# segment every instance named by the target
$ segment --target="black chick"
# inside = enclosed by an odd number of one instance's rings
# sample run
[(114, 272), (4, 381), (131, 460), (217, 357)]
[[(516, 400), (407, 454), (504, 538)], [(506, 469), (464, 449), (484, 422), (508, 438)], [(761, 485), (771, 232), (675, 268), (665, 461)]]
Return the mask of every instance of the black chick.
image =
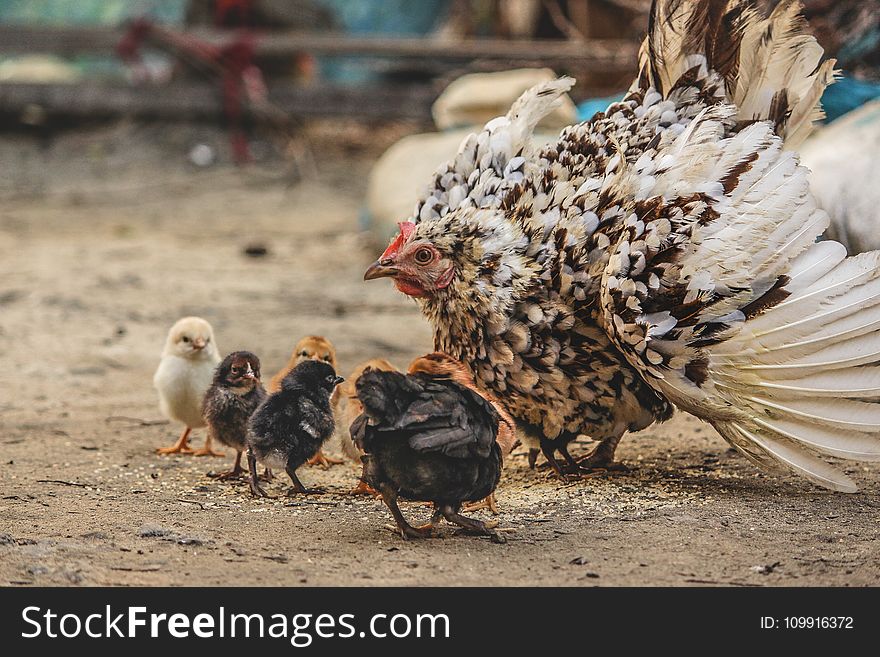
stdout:
[(271, 468), (279, 468), (286, 471), (294, 486), (288, 495), (324, 492), (318, 489), (306, 489), (296, 475), (296, 470), (318, 452), (325, 440), (334, 433), (334, 420), (329, 398), (336, 386), (345, 380), (336, 374), (332, 366), (323, 361), (307, 360), (297, 365), (282, 380), (280, 390), (268, 397), (250, 419), (248, 437), (248, 462), (251, 475), (251, 490), (254, 495), (266, 497), (267, 493), (259, 486), (256, 476), (256, 460)]
[[(502, 452), (496, 441), (499, 417), (489, 402), (478, 394), (444, 376), (421, 373), (407, 375), (397, 372), (369, 370), (357, 380), (356, 393), (365, 410), (351, 426), (352, 438), (364, 452), (364, 481), (382, 494), (404, 538), (433, 536), (435, 525), (442, 517), (474, 533), (490, 536), (496, 542), (504, 542), (503, 538), (483, 522), (459, 514), (463, 502), (480, 500), (490, 495), (498, 485), (502, 464)], [(412, 500), (434, 502), (434, 512), (429, 523), (419, 527), (412, 527), (403, 516), (397, 504), (398, 497)]]
[(209, 436), (236, 450), (236, 457), (232, 470), (212, 476), (221, 479), (237, 479), (244, 471), (241, 465), (242, 452), (246, 449), (246, 438), (249, 419), (260, 404), (266, 399), (267, 395), (260, 381), (260, 362), (257, 356), (247, 351), (237, 351), (228, 355), (215, 370), (213, 381), (205, 396), (203, 404), (203, 415), (208, 427)]

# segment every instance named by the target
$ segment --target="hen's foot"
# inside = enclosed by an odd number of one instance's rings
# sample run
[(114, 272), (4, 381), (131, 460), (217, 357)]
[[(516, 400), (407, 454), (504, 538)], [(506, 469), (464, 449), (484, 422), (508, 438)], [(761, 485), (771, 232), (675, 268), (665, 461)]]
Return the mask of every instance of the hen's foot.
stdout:
[(599, 470), (626, 472), (631, 469), (621, 462), (614, 460), (614, 450), (603, 449), (602, 443), (589, 454), (577, 460), (578, 468), (583, 472), (591, 472)]
[(324, 454), (322, 450), (319, 450), (312, 458), (307, 461), (308, 466), (319, 466), (323, 469), (329, 469), (331, 466), (336, 465), (343, 464), (344, 460), (332, 458)]

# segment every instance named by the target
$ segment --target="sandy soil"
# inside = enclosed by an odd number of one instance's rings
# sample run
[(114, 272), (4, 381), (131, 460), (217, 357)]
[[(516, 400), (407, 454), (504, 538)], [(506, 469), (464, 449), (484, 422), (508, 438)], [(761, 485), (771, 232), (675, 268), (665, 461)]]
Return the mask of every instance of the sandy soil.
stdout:
[[(498, 494), (501, 526), (511, 529), (506, 546), (458, 534), (448, 527), (444, 539), (405, 542), (384, 528), (391, 518), (379, 501), (345, 495), (359, 472), (353, 464), (301, 472), (305, 484), (324, 484), (331, 492), (320, 498), (288, 501), (283, 482), (271, 484), (272, 500), (252, 500), (245, 485), (214, 482), (205, 473), (227, 467), (227, 459), (154, 456), (153, 448), (172, 442), (179, 429), (162, 422), (150, 382), (168, 326), (185, 313), (202, 315), (214, 324), (222, 351), (247, 348), (259, 353), (269, 374), (283, 363), (294, 342), (305, 333), (323, 333), (337, 344), (344, 374), (364, 358), (383, 355), (401, 366), (430, 347), (430, 332), (413, 305), (383, 282), (364, 284), (360, 278), (372, 255), (356, 229), (365, 175), (379, 148), (319, 146), (318, 178), (290, 187), (278, 170), (191, 169), (182, 154), (190, 138), (129, 126), (64, 136), (48, 145), (9, 135), (0, 138), (0, 352), (0, 584), (7, 585), (524, 585), (877, 585), (880, 581), (879, 467), (845, 464), (864, 492), (852, 495), (831, 494), (797, 480), (765, 476), (728, 448), (710, 427), (681, 414), (666, 424), (624, 439), (619, 455), (633, 470), (565, 483), (528, 470), (523, 453), (510, 459)], [(241, 250), (254, 241), (269, 246), (268, 258), (247, 258)], [(421, 518), (428, 510), (410, 504), (404, 512)]]

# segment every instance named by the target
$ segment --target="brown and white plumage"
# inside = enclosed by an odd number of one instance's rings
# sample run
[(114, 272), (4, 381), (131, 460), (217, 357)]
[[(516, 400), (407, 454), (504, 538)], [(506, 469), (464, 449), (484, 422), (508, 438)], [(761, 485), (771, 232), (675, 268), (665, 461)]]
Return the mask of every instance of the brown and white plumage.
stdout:
[(620, 437), (669, 416), (673, 405), (712, 423), (727, 440), (763, 467), (783, 466), (829, 488), (851, 491), (855, 484), (816, 456), (816, 452), (860, 459), (880, 459), (880, 404), (876, 404), (880, 350), (880, 253), (847, 259), (840, 244), (815, 242), (828, 223), (808, 192), (807, 175), (793, 150), (820, 112), (818, 99), (832, 75), (833, 62), (819, 63), (821, 50), (806, 30), (796, 2), (785, 0), (766, 18), (744, 0), (659, 0), (653, 5), (650, 33), (642, 49), (641, 72), (627, 96), (590, 120), (562, 131), (558, 143), (536, 151), (525, 129), (570, 82), (532, 90), (509, 115), (464, 142), (456, 159), (440, 169), (413, 217), (364, 278), (393, 277), (399, 290), (416, 298), (434, 328), (435, 347), (470, 365), (479, 385), (493, 392), (550, 456), (558, 449), (572, 465), (564, 445), (580, 433), (602, 441), (591, 464), (608, 462)]

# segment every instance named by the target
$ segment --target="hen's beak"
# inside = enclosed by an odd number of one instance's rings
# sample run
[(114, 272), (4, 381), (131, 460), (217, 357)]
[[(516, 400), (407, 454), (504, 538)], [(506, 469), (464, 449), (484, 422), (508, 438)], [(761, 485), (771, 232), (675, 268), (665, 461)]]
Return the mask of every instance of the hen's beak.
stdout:
[(366, 271), (364, 275), (364, 280), (371, 280), (386, 277), (393, 277), (398, 273), (398, 269), (393, 265), (393, 261), (389, 259), (380, 259), (373, 263)]

